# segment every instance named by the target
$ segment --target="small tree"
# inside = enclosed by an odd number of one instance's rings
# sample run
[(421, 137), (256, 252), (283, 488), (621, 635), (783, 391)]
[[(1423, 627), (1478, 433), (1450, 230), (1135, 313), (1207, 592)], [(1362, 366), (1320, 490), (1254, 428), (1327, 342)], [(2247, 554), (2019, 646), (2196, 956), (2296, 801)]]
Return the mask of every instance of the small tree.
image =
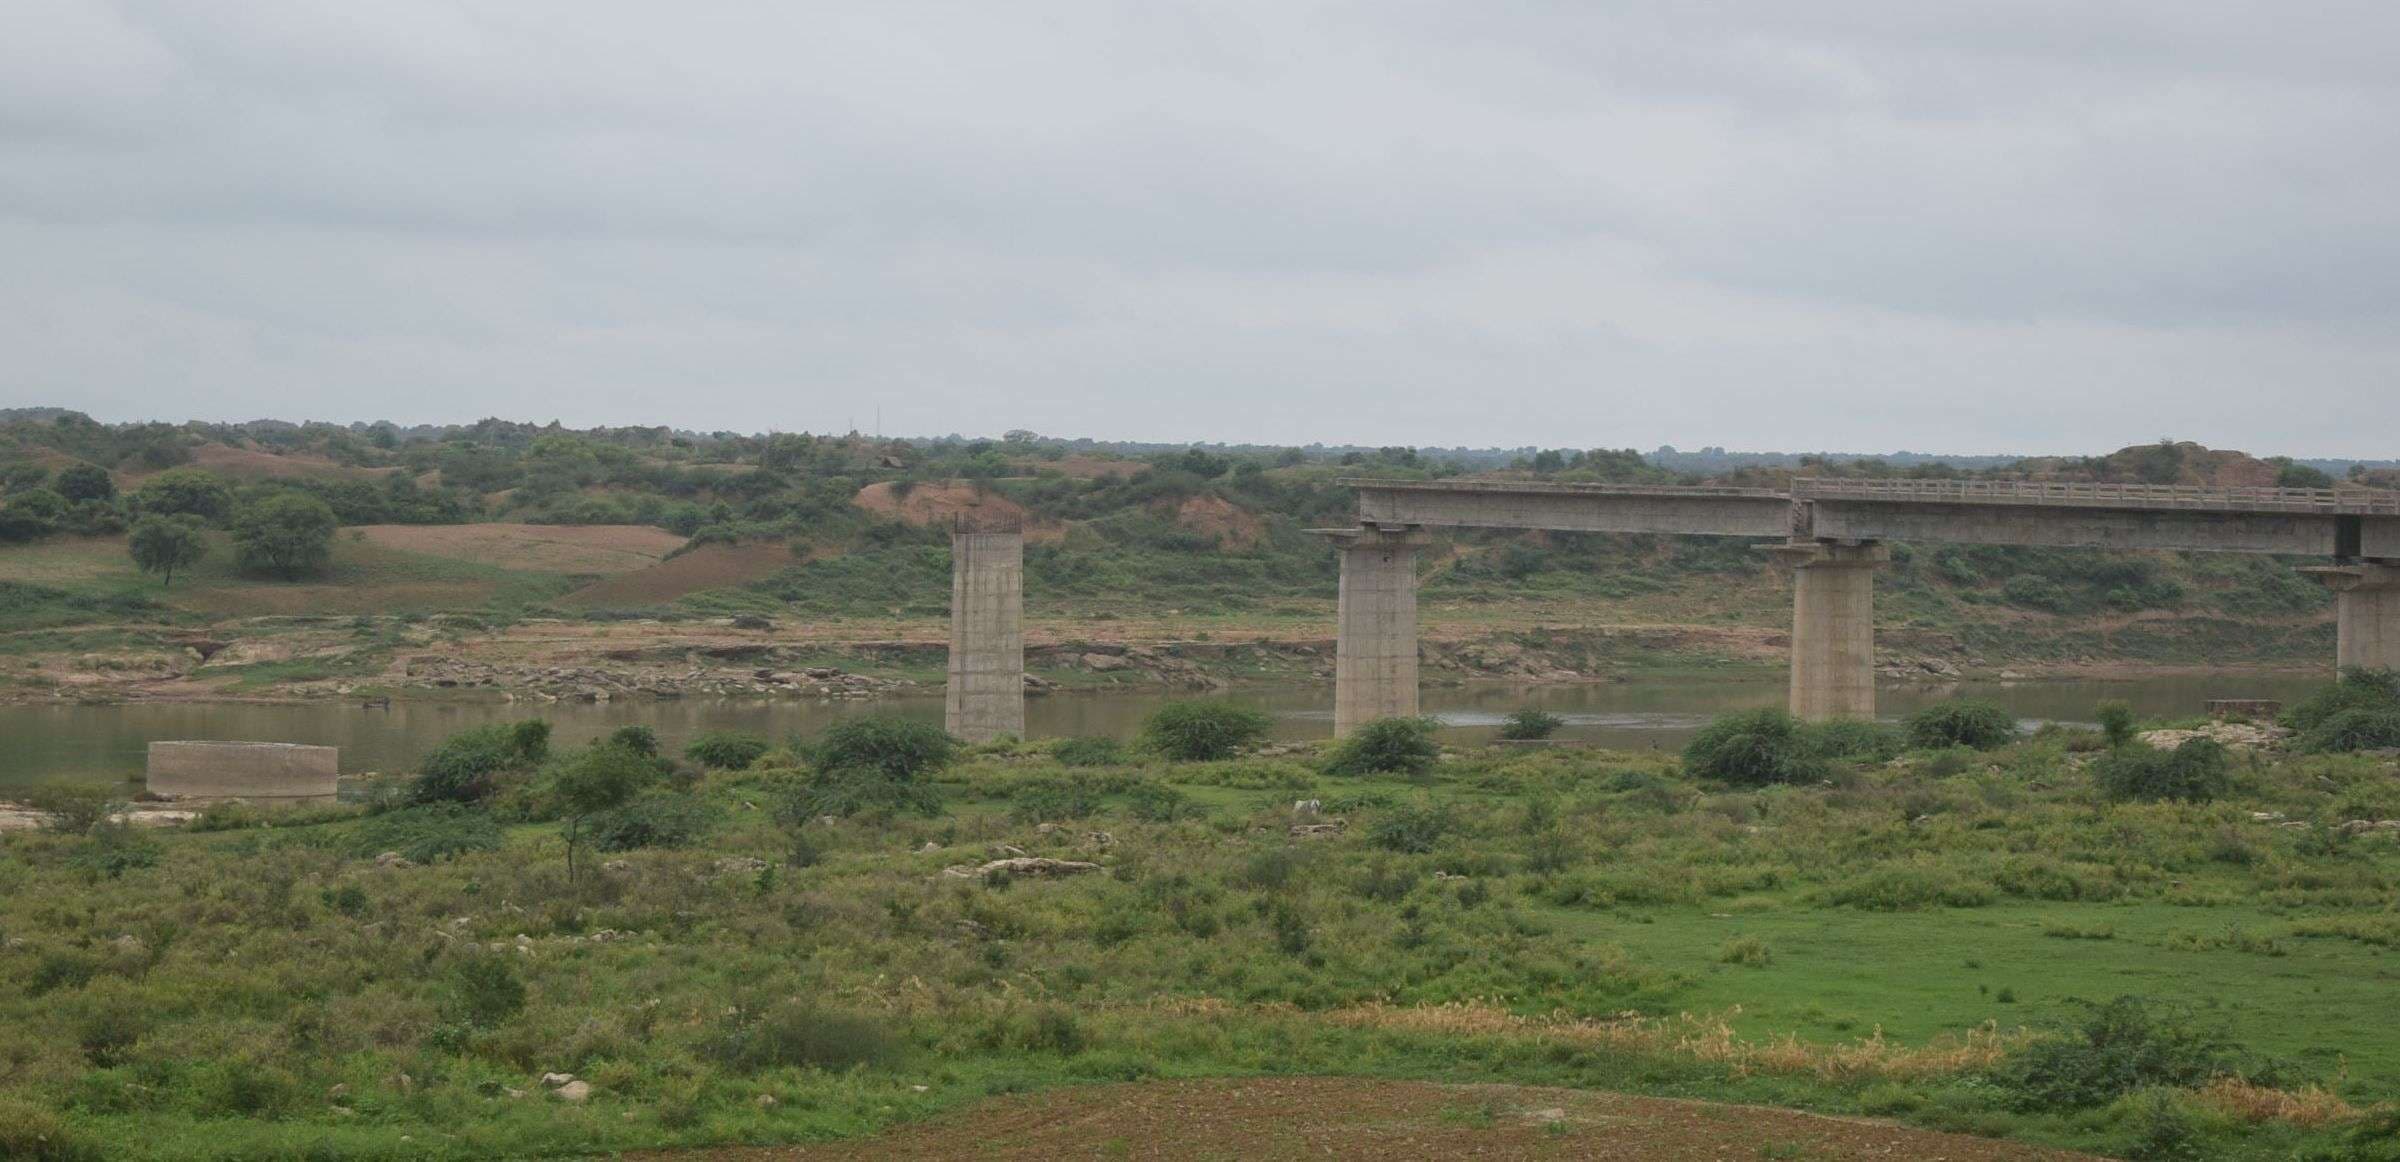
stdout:
[(331, 508), (313, 496), (286, 492), (261, 501), (244, 510), (236, 521), (234, 533), (243, 566), (269, 570), (289, 580), (321, 569), (329, 559), (338, 520)]
[(115, 498), (117, 491), (114, 481), (106, 470), (92, 464), (76, 464), (61, 470), (55, 479), (55, 489), (69, 502), (80, 502), (88, 500), (108, 501)]
[(208, 547), (199, 522), (193, 517), (148, 515), (137, 521), (129, 537), (128, 550), (133, 561), (142, 572), (162, 575), (162, 584), (171, 587), (173, 577), (179, 569), (188, 569), (204, 558)]
[(2136, 720), (2133, 709), (2128, 703), (2117, 700), (2101, 702), (2096, 710), (2096, 716), (2108, 748), (2116, 748), (2130, 744), (2136, 736)]
[(131, 494), (130, 501), (135, 510), (142, 513), (164, 515), (188, 515), (212, 522), (223, 520), (233, 509), (232, 494), (224, 482), (203, 470), (186, 468), (164, 471), (145, 482)]
[(605, 743), (588, 748), (557, 766), (551, 778), (551, 797), (565, 823), (569, 879), (572, 884), (578, 875), (576, 858), (586, 824), (593, 818), (623, 806), (657, 781), (662, 771), (654, 758), (625, 747)]
[(1141, 742), (1150, 750), (1176, 761), (1206, 761), (1230, 758), (1242, 748), (1265, 736), (1272, 721), (1262, 712), (1219, 702), (1174, 702), (1163, 707), (1147, 719), (1140, 730)]

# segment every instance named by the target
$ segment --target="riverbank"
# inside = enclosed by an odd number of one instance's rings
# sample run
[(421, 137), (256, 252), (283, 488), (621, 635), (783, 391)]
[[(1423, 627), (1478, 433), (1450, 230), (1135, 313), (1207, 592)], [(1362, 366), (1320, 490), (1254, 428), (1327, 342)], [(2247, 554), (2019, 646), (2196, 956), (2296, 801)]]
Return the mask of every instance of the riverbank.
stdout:
[[(0, 646), (0, 703), (239, 702), (377, 699), (567, 702), (725, 697), (837, 701), (904, 697), (940, 691), (946, 668), (947, 624), (933, 619), (778, 623), (761, 618), (600, 621), (529, 619), (500, 623), (464, 615), (432, 618), (270, 617), (195, 629), (87, 625), (11, 635)], [(1429, 618), (1420, 637), (1427, 685), (1491, 682), (1542, 684), (1618, 683), (1667, 675), (1772, 676), (1786, 664), (1788, 633), (1747, 624), (1550, 624), (1524, 617)], [(1331, 681), (1335, 643), (1321, 624), (1164, 618), (1143, 622), (1036, 620), (1027, 626), (1028, 693), (1157, 690), (1190, 693)], [(1877, 670), (1885, 682), (1937, 683), (1983, 680), (2125, 680), (2207, 674), (2322, 675), (2330, 666), (2297, 649), (2235, 651), (2210, 661), (2045, 646), (2037, 657), (1900, 626), (1883, 635)]]

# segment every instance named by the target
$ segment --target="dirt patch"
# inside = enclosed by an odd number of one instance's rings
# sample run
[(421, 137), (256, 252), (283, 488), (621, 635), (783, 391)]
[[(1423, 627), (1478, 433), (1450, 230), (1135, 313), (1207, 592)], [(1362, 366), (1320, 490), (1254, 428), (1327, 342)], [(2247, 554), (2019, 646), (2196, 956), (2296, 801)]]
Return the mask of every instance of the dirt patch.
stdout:
[(1233, 551), (1245, 551), (1255, 546), (1265, 532), (1264, 522), (1256, 515), (1220, 497), (1208, 494), (1185, 499), (1175, 511), (1175, 522), (1183, 529), (1214, 539), (1220, 548)]
[(581, 607), (628, 608), (662, 604), (695, 592), (741, 585), (771, 576), (801, 560), (782, 542), (753, 542), (736, 545), (710, 544), (639, 570), (612, 577), (571, 593), (561, 600), (565, 605)]
[(920, 483), (903, 490), (893, 482), (880, 482), (863, 487), (852, 500), (862, 510), (915, 525), (951, 526), (956, 520), (983, 527), (1021, 526), (1030, 542), (1056, 541), (1064, 537), (1063, 526), (1032, 517), (1020, 504), (961, 480), (935, 483)]
[(1821, 1159), (1896, 1158), (1982, 1162), (2085, 1159), (2086, 1155), (2013, 1143), (1791, 1111), (1550, 1088), (1315, 1078), (1159, 1082), (1069, 1089), (989, 1101), (962, 1112), (858, 1142), (779, 1149), (744, 1148), (652, 1154), (635, 1157), (812, 1162), (846, 1159), (1057, 1159), (1072, 1158), (1277, 1159), (1514, 1158), (1689, 1160), (1794, 1157)]
[(618, 525), (572, 526), (495, 523), (462, 525), (362, 525), (356, 530), (376, 546), (530, 572), (573, 574), (615, 574), (650, 568), (685, 542), (685, 537), (651, 526)]

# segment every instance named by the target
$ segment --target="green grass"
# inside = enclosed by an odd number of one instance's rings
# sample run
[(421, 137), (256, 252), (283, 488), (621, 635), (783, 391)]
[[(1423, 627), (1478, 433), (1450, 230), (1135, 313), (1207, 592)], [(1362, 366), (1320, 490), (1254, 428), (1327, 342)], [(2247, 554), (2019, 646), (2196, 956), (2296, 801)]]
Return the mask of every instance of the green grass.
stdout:
[[(2185, 909), (2150, 901), (2123, 904), (2023, 903), (1906, 913), (1859, 912), (1778, 901), (1727, 914), (1696, 909), (1649, 909), (1636, 916), (1560, 912), (1556, 922), (1582, 939), (1618, 944), (1654, 963), (1682, 966), (1692, 981), (1677, 1001), (1705, 1012), (1742, 1008), (1732, 1024), (1745, 1035), (1837, 1041), (1877, 1031), (1910, 1044), (1989, 1021), (2007, 1028), (2060, 1009), (2069, 997), (2099, 1000), (2126, 994), (2195, 1001), (2247, 1046), (2328, 1072), (2340, 1067), (2384, 1085), (2400, 1085), (2400, 1045), (2375, 1027), (2328, 1017), (2367, 1012), (2400, 986), (2400, 956), (2345, 940), (2282, 941), (2291, 951), (2281, 958), (2223, 948), (2192, 952), (2172, 950), (2178, 935), (2221, 933), (2228, 924), (2258, 934), (2289, 932), (2297, 916), (2248, 905)], [(1726, 939), (1760, 937), (1773, 949), (1773, 964), (1755, 972), (1716, 962)], [(2114, 929), (2114, 938), (2061, 940), (2049, 928)], [(1994, 999), (2004, 988), (2014, 993), (2013, 1005)]]
[[(240, 571), (228, 536), (210, 533), (211, 554), (169, 585), (139, 572), (126, 557), (122, 538), (58, 538), (30, 545), (0, 548), (0, 578), (55, 589), (103, 608), (80, 615), (83, 622), (127, 619), (107, 606), (146, 602), (187, 617), (226, 617), (278, 614), (418, 613), (462, 610), (522, 608), (552, 600), (591, 578), (523, 571), (376, 545), (345, 533), (337, 535), (328, 567), (321, 574), (291, 582)], [(0, 629), (76, 623), (47, 606), (19, 616), (0, 609)]]
[[(1984, 1029), (2040, 1028), (2081, 999), (2134, 994), (2189, 1004), (2254, 1055), (2290, 1062), (2279, 1084), (2326, 1084), (2357, 1104), (2400, 1094), (2400, 1048), (2379, 1034), (2394, 984), (2400, 845), (2251, 822), (2252, 809), (2326, 821), (2391, 775), (2369, 759), (2306, 759), (2244, 772), (2234, 801), (2209, 807), (2106, 804), (2054, 750), (2029, 742), (1993, 754), (2000, 771), (1937, 776), (1921, 761), (1837, 771), (1836, 785), (1730, 791), (1685, 780), (1670, 757), (1586, 751), (1459, 754), (1420, 778), (1336, 778), (1306, 758), (1060, 768), (1040, 745), (982, 747), (945, 778), (941, 816), (809, 826), (805, 860), (768, 816), (793, 774), (780, 758), (699, 784), (721, 822), (691, 850), (642, 851), (575, 887), (537, 786), (503, 789), (504, 847), (409, 870), (374, 866), (364, 822), (318, 813), (295, 826), (156, 835), (125, 859), (92, 841), (31, 833), (0, 841), (0, 1096), (52, 1109), (120, 1157), (511, 1155), (848, 1136), (1015, 1089), (1144, 1077), (1309, 1072), (1573, 1085), (1859, 1113), (2107, 1151), (2131, 1148), (2133, 1108), (2017, 1111), (1978, 1067), (1908, 1055)], [(1684, 1048), (1680, 1033), (1602, 1047), (1501, 1023), (1500, 1015), (1610, 1019), (1630, 1011), (1673, 1031), (1682, 1012), (1754, 1046), (1800, 1042), (1749, 1067)], [(721, 1052), (736, 1016), (799, 999), (833, 1014), (808, 1054), (862, 1054), (853, 1070)], [(2213, 1156), (2271, 1158), (2335, 1141), (2343, 1127), (2240, 1126), (2194, 1105)], [(944, 875), (1002, 845), (1105, 864), (1103, 874), (984, 885)], [(1313, 797), (1350, 826), (1333, 838), (1287, 839), (1293, 800)], [(1441, 817), (1447, 826), (1421, 855), (1378, 842), (1395, 819)], [(536, 1076), (576, 1072), (599, 1090), (584, 1108), (539, 1098)], [(1880, 1066), (1847, 1073), (1806, 1064), (1881, 1035)], [(1187, 809), (1137, 818), (1134, 792), (1163, 782)], [(465, 991), (486, 956), (501, 957), (501, 990)]]

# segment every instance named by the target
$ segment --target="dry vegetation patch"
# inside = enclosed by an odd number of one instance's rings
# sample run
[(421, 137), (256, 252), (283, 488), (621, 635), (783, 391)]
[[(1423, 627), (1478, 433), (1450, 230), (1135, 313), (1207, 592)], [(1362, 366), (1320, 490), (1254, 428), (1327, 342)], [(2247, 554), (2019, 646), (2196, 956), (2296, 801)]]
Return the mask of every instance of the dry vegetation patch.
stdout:
[(1685, 1160), (1774, 1157), (1829, 1158), (1939, 1158), (1962, 1162), (2081, 1159), (2090, 1155), (1865, 1121), (1759, 1108), (1566, 1089), (1319, 1077), (1155, 1082), (1065, 1089), (989, 1101), (962, 1112), (860, 1142), (786, 1149), (730, 1149), (657, 1156), (731, 1160), (1165, 1158), (1269, 1159), (1518, 1158)]
[(682, 536), (657, 527), (636, 525), (596, 525), (590, 526), (491, 523), (462, 525), (360, 525), (357, 530), (369, 543), (382, 547), (520, 571), (569, 574), (615, 574), (652, 567), (686, 541)]
[(635, 607), (667, 603), (692, 593), (737, 586), (766, 578), (801, 561), (783, 542), (752, 542), (735, 545), (711, 544), (637, 570), (610, 577), (566, 596), (563, 604), (586, 607)]

